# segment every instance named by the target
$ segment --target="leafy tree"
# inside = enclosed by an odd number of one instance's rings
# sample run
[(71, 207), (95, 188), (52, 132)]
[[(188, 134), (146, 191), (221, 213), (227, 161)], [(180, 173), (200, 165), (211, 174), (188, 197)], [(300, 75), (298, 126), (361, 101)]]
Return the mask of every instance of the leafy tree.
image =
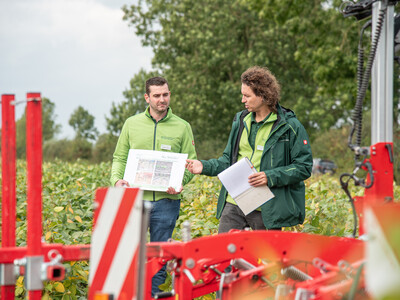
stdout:
[[(296, 48), (293, 55), (299, 69), (297, 75), (294, 69), (289, 70), (294, 80), (302, 74), (310, 79), (306, 81), (294, 81), (296, 93), (290, 98), (295, 100), (293, 107), (305, 125), (308, 126), (309, 132), (314, 133), (312, 129), (325, 130), (336, 124), (338, 120), (347, 118), (355, 100), (357, 86), (356, 82), (357, 50), (360, 24), (352, 18), (344, 18), (338, 9), (343, 1), (323, 1), (319, 0), (303, 1), (284, 0), (280, 1), (268, 0), (257, 1), (249, 0), (252, 6), (266, 20), (274, 20), (274, 33), (286, 31), (291, 42)], [(283, 89), (294, 86), (289, 82), (283, 83)], [(287, 79), (286, 75), (279, 78)]]
[(53, 161), (57, 159), (63, 160), (66, 161), (71, 161), (72, 153), (71, 154), (72, 145), (72, 141), (67, 139), (63, 139), (59, 140), (51, 140), (45, 143), (43, 147), (43, 160), (46, 161)]
[(152, 47), (154, 53), (153, 66), (163, 72), (173, 88), (175, 100), (171, 105), (178, 114), (191, 123), (197, 140), (225, 140), (230, 129), (233, 114), (243, 108), (240, 99), (240, 75), (244, 70), (253, 65), (267, 66), (277, 77), (282, 85), (282, 105), (294, 109), (310, 134), (335, 125), (339, 118), (345, 118), (355, 96), (356, 52), (358, 34), (357, 23), (352, 20), (344, 18), (337, 9), (339, 1), (300, 1), (286, 0), (282, 1), (264, 0), (205, 0), (199, 1), (189, 0), (173, 1), (159, 0), (155, 1), (141, 0), (138, 4), (123, 8), (126, 20), (135, 27), (137, 35), (141, 36), (143, 45)]
[(92, 158), (92, 144), (88, 140), (78, 137), (72, 140), (67, 139), (55, 140), (51, 140), (45, 143), (43, 147), (43, 161), (51, 161), (60, 160), (65, 161), (74, 162), (78, 159), (91, 160)]
[(74, 161), (79, 158), (81, 159), (90, 160), (92, 159), (92, 145), (89, 141), (82, 137), (76, 137), (72, 142), (72, 150), (71, 148), (72, 154), (71, 158), (72, 157), (71, 161)]
[(118, 137), (108, 133), (109, 134), (103, 134), (99, 136), (96, 142), (95, 146), (93, 150), (93, 161), (97, 163), (102, 162), (108, 162), (112, 161), (114, 152)]
[[(55, 104), (47, 98), (42, 98), (42, 138), (43, 142), (49, 141), (55, 137), (58, 132), (59, 134), (62, 125), (55, 123), (56, 116), (54, 112)], [(18, 158), (25, 158), (26, 150), (26, 108), (25, 111), (19, 120), (16, 121), (16, 150)]]
[(84, 139), (95, 140), (98, 133), (97, 129), (94, 126), (94, 117), (86, 110), (80, 105), (71, 115), (69, 120), (69, 124), (75, 131), (77, 139)]
[(130, 89), (124, 91), (123, 94), (127, 100), (119, 104), (112, 103), (112, 107), (110, 112), (111, 116), (106, 118), (107, 125), (107, 129), (109, 133), (118, 136), (126, 119), (131, 116), (144, 111), (147, 105), (146, 101), (144, 100), (145, 88), (145, 83), (148, 78), (152, 77), (157, 76), (157, 74), (140, 70), (138, 74), (133, 77), (130, 82)]
[(42, 131), (43, 141), (47, 141), (52, 139), (59, 133), (61, 129), (61, 125), (60, 124), (56, 124), (55, 121), (56, 116), (54, 111), (55, 109), (55, 104), (48, 99), (43, 97), (42, 102)]

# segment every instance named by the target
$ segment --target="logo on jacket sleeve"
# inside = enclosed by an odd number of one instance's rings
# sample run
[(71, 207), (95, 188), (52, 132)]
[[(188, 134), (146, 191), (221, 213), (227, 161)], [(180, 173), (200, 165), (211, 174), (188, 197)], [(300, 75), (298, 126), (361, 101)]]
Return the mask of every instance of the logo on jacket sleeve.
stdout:
[(304, 145), (307, 145), (308, 143), (308, 141), (307, 140), (303, 140)]

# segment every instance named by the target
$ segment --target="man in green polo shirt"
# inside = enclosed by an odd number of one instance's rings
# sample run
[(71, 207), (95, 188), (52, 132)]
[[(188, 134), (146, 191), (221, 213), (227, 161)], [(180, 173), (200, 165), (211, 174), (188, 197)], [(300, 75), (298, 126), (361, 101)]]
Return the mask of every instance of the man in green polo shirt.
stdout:
[[(129, 151), (131, 149), (135, 149), (152, 150), (188, 154), (188, 158), (196, 159), (195, 145), (192, 130), (189, 123), (174, 114), (169, 106), (171, 94), (167, 80), (161, 77), (154, 77), (146, 80), (146, 92), (144, 97), (149, 106), (144, 112), (132, 116), (125, 121), (114, 153), (111, 174), (111, 185), (118, 187), (129, 186), (129, 183), (123, 179)], [(179, 216), (181, 194), (182, 188), (177, 191), (170, 186), (166, 192), (152, 191), (144, 191), (142, 200), (151, 202), (152, 206), (149, 219), (150, 242), (159, 242), (166, 241), (171, 238), (176, 222)], [(152, 296), (161, 291), (158, 286), (164, 283), (166, 277), (165, 266), (153, 277), (152, 284)], [(185, 170), (185, 172), (182, 184), (183, 186), (193, 178), (193, 174)]]
[(280, 106), (280, 86), (274, 75), (266, 68), (256, 66), (248, 69), (241, 76), (242, 88), (241, 86), (242, 99), (245, 109), (235, 115), (227, 145), (222, 156), (218, 159), (200, 160), (187, 159), (186, 168), (194, 174), (201, 174), (211, 176), (215, 176), (242, 158), (248, 157), (258, 172), (249, 176), (249, 185), (256, 186), (268, 185), (274, 195), (272, 199), (263, 204), (260, 208), (245, 216), (223, 185), (220, 192), (217, 208), (217, 218), (220, 218), (219, 233), (227, 232), (232, 229), (243, 229), (250, 226), (253, 230), (269, 229), (279, 230), (283, 227), (288, 227), (303, 223), (305, 216), (305, 189), (304, 180), (310, 177), (313, 162), (308, 136), (303, 126), (297, 119), (293, 111)]

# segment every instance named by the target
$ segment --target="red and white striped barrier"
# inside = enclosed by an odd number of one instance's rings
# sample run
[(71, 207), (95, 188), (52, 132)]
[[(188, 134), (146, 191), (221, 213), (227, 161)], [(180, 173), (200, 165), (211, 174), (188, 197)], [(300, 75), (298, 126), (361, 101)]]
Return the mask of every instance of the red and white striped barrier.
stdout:
[(98, 294), (100, 300), (105, 295), (112, 296), (113, 299), (136, 299), (137, 287), (139, 245), (143, 210), (142, 191), (135, 188), (114, 188), (109, 188), (99, 189), (96, 194), (96, 203), (98, 206), (95, 213), (95, 222), (92, 235), (91, 246), (89, 284), (89, 299), (96, 299)]

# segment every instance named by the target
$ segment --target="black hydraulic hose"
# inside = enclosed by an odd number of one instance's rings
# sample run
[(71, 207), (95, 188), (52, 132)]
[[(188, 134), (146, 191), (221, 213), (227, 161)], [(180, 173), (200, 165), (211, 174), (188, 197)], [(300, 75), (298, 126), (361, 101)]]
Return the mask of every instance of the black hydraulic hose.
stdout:
[(364, 71), (363, 73), (364, 65), (364, 55), (363, 40), (364, 32), (370, 25), (371, 27), (372, 21), (368, 20), (363, 26), (361, 30), (359, 42), (358, 47), (358, 55), (357, 74), (357, 80), (358, 86), (357, 93), (359, 93), (361, 88), (361, 85), (363, 78)]
[[(352, 198), (348, 188), (349, 181), (353, 178), (353, 174), (345, 173), (340, 176), (340, 181), (342, 188), (345, 192), (349, 199), (349, 201), (351, 205), (353, 214), (354, 224), (352, 236), (354, 239), (356, 236), (358, 223), (357, 219), (358, 220), (356, 211), (354, 203), (354, 199)], [(346, 181), (344, 181), (343, 177), (348, 177), (350, 178)]]
[[(371, 44), (371, 48), (369, 56), (366, 67), (364, 72), (358, 70), (358, 74), (361, 78), (361, 82), (358, 83), (358, 89), (356, 104), (352, 115), (353, 125), (352, 129), (351, 129), (348, 141), (348, 145), (353, 151), (356, 146), (360, 147), (361, 143), (362, 123), (362, 115), (363, 101), (365, 97), (368, 86), (372, 68), (376, 53), (384, 19), (385, 15), (385, 10), (380, 10), (376, 26), (376, 30)], [(356, 130), (356, 141), (354, 146), (352, 143), (353, 135)], [(360, 80), (360, 78), (357, 79)]]

